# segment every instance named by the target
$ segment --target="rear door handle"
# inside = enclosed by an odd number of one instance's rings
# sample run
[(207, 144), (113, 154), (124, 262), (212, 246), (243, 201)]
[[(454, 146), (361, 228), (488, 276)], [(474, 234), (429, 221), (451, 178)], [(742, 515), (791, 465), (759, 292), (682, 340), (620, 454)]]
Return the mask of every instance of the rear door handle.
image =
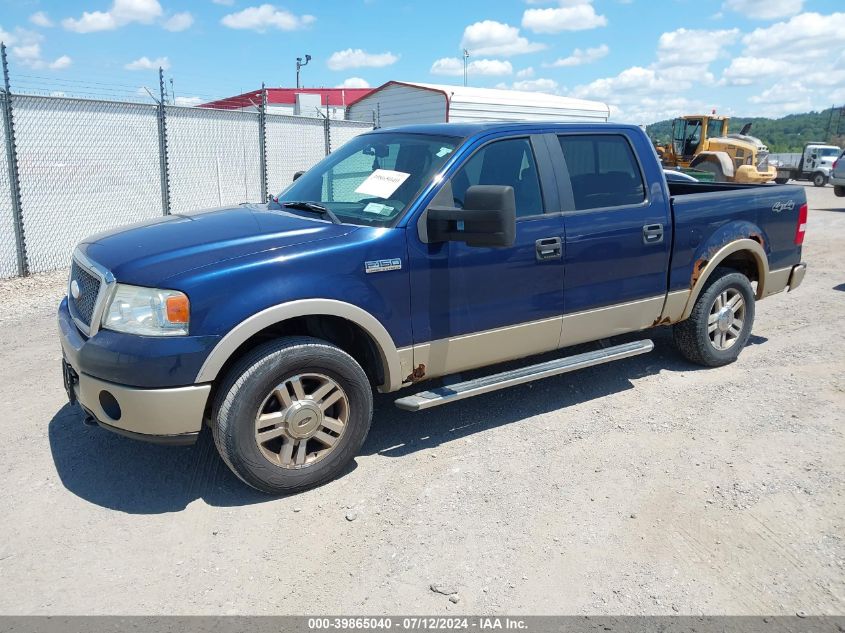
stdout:
[(663, 242), (663, 225), (658, 223), (659, 224), (652, 224), (643, 226), (643, 242), (646, 244), (658, 244)]
[(561, 259), (562, 255), (562, 242), (560, 237), (556, 237), (552, 238), (546, 238), (540, 239), (535, 242), (536, 250), (536, 259), (540, 261), (556, 259)]

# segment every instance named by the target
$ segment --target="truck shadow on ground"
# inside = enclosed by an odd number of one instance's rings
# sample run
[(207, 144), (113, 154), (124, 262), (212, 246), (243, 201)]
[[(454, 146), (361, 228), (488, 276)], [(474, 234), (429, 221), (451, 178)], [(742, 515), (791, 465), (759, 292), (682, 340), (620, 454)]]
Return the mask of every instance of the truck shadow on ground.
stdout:
[[(217, 507), (240, 506), (270, 501), (274, 498), (255, 491), (236, 479), (219, 457), (209, 432), (202, 433), (197, 443), (189, 447), (164, 447), (128, 439), (103, 429), (84, 425), (79, 408), (65, 405), (54, 416), (49, 425), (49, 442), (56, 468), (62, 483), (70, 492), (96, 505), (132, 514), (151, 514), (180, 511), (197, 498)], [(664, 371), (696, 371), (704, 369), (686, 362), (673, 348), (670, 328), (661, 328), (650, 333), (656, 349), (648, 354), (543, 380), (416, 413), (402, 411), (392, 406), (397, 394), (377, 395), (374, 422), (361, 454), (399, 457), (533, 416), (634, 388), (632, 380)], [(398, 394), (439, 386), (438, 380)], [(501, 366), (497, 371), (528, 364), (524, 361)], [(632, 335), (613, 339), (612, 344), (639, 338)], [(765, 338), (752, 336), (748, 345), (765, 343)], [(483, 371), (463, 374), (461, 380), (483, 375)], [(572, 353), (594, 348), (596, 344), (575, 348)], [(356, 467), (354, 460), (341, 477), (353, 471)], [(529, 361), (534, 362), (554, 358), (557, 354)]]
[[(693, 372), (707, 369), (684, 360), (674, 346), (670, 327), (654, 329), (647, 335), (655, 342), (655, 349), (650, 353), (549, 378), (418, 412), (408, 412), (397, 409), (393, 404), (395, 398), (443, 385), (440, 381), (427, 382), (394, 394), (377, 394), (375, 401), (374, 423), (361, 454), (398, 457), (493, 428), (634, 388), (634, 380), (662, 372)], [(643, 333), (615, 337), (602, 343), (614, 345), (643, 338)], [(566, 349), (567, 355), (597, 349), (600, 344), (593, 343)], [(530, 362), (521, 361), (498, 366), (495, 371), (503, 371), (523, 366)], [(463, 374), (459, 380), (466, 380), (482, 376), (490, 372), (482, 370)], [(532, 358), (530, 363), (545, 361), (562, 356), (560, 352)], [(753, 335), (749, 339), (747, 346), (763, 344), (769, 339)]]

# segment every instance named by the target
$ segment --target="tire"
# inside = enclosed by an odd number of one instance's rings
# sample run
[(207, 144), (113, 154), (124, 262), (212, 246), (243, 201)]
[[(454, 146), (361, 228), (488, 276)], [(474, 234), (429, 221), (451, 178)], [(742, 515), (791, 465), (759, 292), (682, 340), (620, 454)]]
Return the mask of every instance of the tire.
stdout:
[(781, 185), (786, 184), (789, 180), (789, 178), (775, 178), (774, 182), (777, 184)]
[(845, 197), (845, 186), (835, 186), (834, 188), (834, 192), (835, 196), (840, 197)]
[[(675, 344), (683, 356), (691, 362), (709, 367), (722, 366), (734, 362), (746, 344), (752, 330), (755, 312), (755, 301), (754, 292), (748, 278), (735, 270), (726, 268), (717, 268), (706, 284), (696, 301), (689, 318), (675, 325), (673, 329)], [(742, 313), (737, 308), (735, 315), (716, 320), (716, 331), (712, 333), (708, 332), (712, 312), (716, 309), (715, 302), (727, 295), (731, 302), (738, 295), (741, 299)], [(730, 331), (724, 333), (727, 339), (733, 331), (737, 319), (743, 321), (739, 331), (725, 342), (726, 348), (720, 349), (718, 344), (722, 329), (727, 323)], [(738, 301), (736, 308), (741, 307)]]
[(714, 177), (714, 182), (719, 183), (726, 182), (726, 178), (722, 170), (721, 166), (712, 161), (706, 160), (690, 167), (705, 172), (713, 173)]
[(813, 175), (812, 179), (814, 186), (819, 187), (824, 187), (827, 183), (827, 178), (822, 172), (817, 172)]
[(365, 440), (371, 423), (373, 407), (372, 389), (364, 370), (350, 355), (330, 343), (312, 337), (285, 337), (259, 346), (236, 363), (226, 375), (218, 390), (212, 412), (212, 430), (215, 443), (223, 460), (240, 479), (257, 490), (274, 495), (295, 493), (321, 484), (339, 475), (357, 453)]

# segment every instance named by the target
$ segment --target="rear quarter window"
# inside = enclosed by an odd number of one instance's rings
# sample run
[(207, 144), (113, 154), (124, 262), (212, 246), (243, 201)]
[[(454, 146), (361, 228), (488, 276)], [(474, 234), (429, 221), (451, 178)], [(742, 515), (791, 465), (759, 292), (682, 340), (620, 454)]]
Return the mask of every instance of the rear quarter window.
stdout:
[(642, 203), (645, 199), (645, 189), (638, 163), (628, 140), (623, 135), (564, 135), (558, 137), (569, 174), (573, 193), (575, 210), (585, 210), (610, 207), (631, 206)]

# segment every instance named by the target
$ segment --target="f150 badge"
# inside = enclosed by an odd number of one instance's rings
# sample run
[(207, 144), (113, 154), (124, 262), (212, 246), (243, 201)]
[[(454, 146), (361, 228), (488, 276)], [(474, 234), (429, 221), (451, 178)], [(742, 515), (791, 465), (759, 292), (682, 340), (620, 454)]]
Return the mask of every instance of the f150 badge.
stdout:
[(783, 211), (790, 211), (794, 209), (795, 204), (794, 200), (785, 201), (779, 201), (774, 204), (771, 210), (776, 213), (779, 213)]
[(389, 259), (385, 259), (365, 262), (365, 273), (371, 273), (383, 272), (401, 269), (402, 265), (400, 258), (393, 258)]

